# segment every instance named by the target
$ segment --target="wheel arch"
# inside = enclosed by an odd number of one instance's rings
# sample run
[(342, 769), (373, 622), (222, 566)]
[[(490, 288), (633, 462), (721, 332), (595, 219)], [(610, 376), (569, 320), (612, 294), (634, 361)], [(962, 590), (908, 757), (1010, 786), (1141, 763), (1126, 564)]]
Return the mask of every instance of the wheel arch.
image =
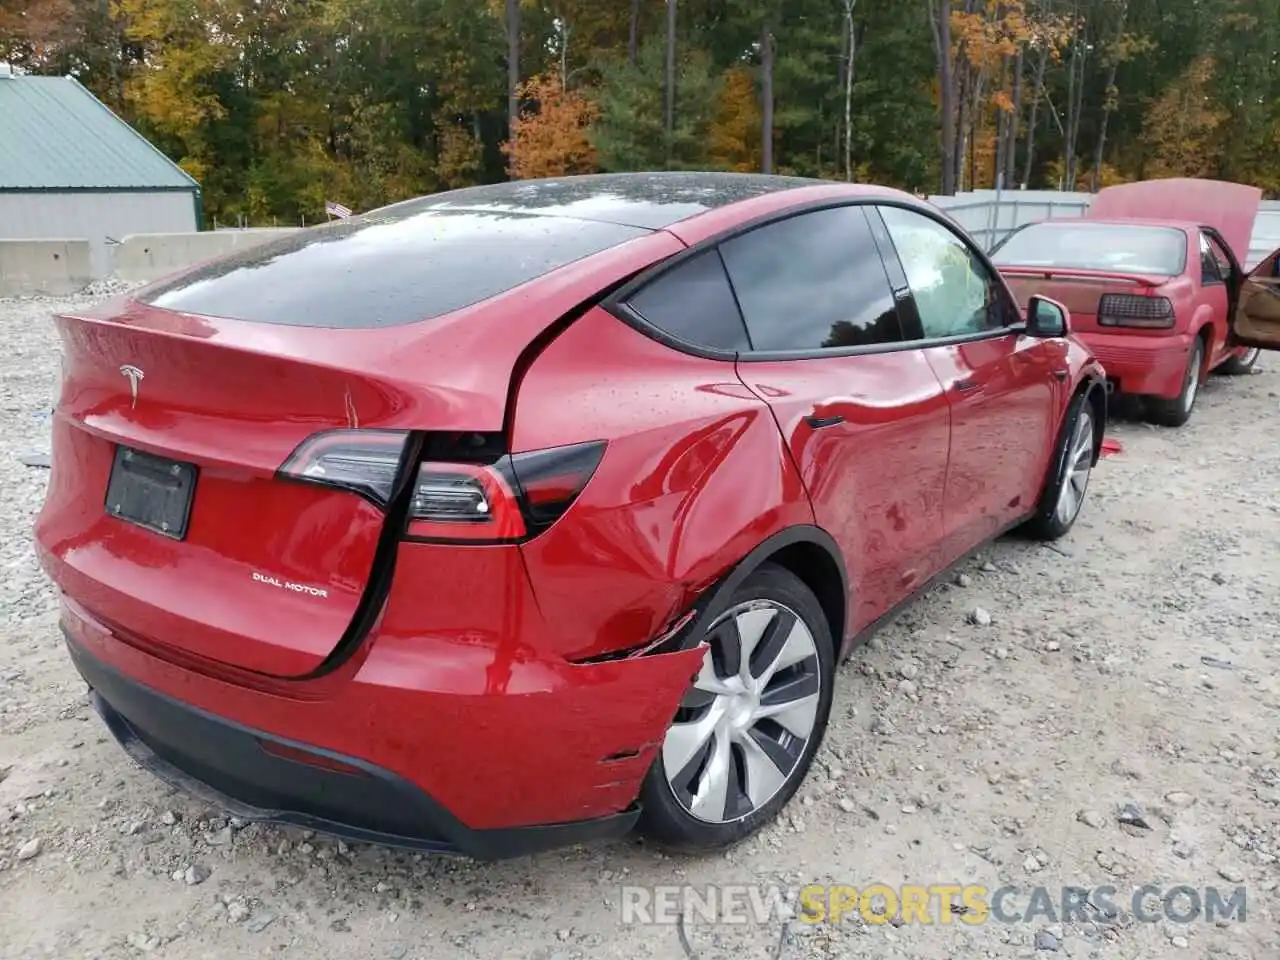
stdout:
[(1208, 372), (1213, 350), (1214, 326), (1214, 317), (1211, 309), (1202, 304), (1193, 316), (1190, 328), (1193, 344), (1195, 340), (1201, 341), (1203, 352), (1201, 363), (1201, 377)]
[(1100, 458), (1108, 417), (1108, 394), (1105, 379), (1100, 376), (1091, 374), (1078, 385), (1071, 399), (1073, 401), (1077, 395), (1083, 394), (1094, 415), (1093, 419), (1094, 445), (1093, 462), (1095, 466)]
[(804, 524), (788, 527), (771, 535), (759, 544), (702, 594), (696, 606), (697, 613), (685, 633), (686, 638), (697, 638), (704, 635), (712, 620), (728, 603), (729, 598), (754, 571), (770, 561), (791, 571), (814, 593), (827, 618), (836, 657), (840, 656), (847, 634), (848, 610), (848, 577), (846, 565), (836, 542), (826, 531), (814, 525)]

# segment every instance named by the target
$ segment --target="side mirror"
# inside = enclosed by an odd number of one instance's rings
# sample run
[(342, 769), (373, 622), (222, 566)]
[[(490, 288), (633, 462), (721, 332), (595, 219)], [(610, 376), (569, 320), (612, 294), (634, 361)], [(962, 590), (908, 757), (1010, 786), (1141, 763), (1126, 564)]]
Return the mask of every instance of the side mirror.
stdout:
[(1069, 332), (1069, 313), (1062, 304), (1041, 296), (1032, 296), (1028, 304), (1026, 322), (1026, 332), (1029, 336), (1043, 338), (1056, 338), (1066, 336)]

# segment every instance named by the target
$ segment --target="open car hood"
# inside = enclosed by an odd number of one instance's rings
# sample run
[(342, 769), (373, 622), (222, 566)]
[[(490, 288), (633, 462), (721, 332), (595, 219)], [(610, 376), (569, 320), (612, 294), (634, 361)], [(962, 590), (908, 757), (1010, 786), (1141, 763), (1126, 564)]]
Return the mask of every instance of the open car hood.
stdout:
[(1262, 197), (1261, 189), (1248, 185), (1196, 178), (1168, 178), (1116, 185), (1102, 189), (1092, 201), (1085, 216), (1089, 219), (1144, 219), (1189, 221), (1215, 228), (1230, 246), (1237, 259), (1243, 264), (1248, 257), (1254, 224)]

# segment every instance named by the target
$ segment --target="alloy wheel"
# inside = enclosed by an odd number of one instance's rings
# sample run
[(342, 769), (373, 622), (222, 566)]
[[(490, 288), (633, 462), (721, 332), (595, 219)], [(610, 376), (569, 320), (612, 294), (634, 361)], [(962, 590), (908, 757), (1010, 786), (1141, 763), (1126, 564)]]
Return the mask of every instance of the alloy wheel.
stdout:
[(666, 735), (662, 754), (664, 771), (673, 794), (687, 813), (701, 821), (720, 824), (743, 819), (778, 795), (796, 771), (815, 728), (822, 686), (821, 665), (813, 633), (792, 609), (769, 599), (738, 604), (717, 619), (708, 632), (704, 662)]
[(1203, 353), (1198, 341), (1190, 357), (1185, 377), (1183, 393), (1183, 408), (1185, 413), (1189, 414), (1193, 407), (1200, 383)]
[(1082, 506), (1093, 466), (1093, 448), (1094, 440), (1092, 418), (1087, 409), (1081, 409), (1068, 445), (1056, 511), (1057, 520), (1066, 526), (1072, 523)]

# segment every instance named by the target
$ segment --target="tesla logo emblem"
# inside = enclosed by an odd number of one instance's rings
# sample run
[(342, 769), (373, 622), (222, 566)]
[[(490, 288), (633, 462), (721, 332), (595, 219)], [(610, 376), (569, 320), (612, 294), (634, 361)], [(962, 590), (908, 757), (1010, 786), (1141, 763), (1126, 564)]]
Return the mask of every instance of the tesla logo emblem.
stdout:
[(128, 379), (130, 386), (132, 406), (136, 407), (138, 393), (139, 383), (144, 379), (145, 375), (141, 369), (135, 366), (127, 364), (119, 367), (119, 372)]

